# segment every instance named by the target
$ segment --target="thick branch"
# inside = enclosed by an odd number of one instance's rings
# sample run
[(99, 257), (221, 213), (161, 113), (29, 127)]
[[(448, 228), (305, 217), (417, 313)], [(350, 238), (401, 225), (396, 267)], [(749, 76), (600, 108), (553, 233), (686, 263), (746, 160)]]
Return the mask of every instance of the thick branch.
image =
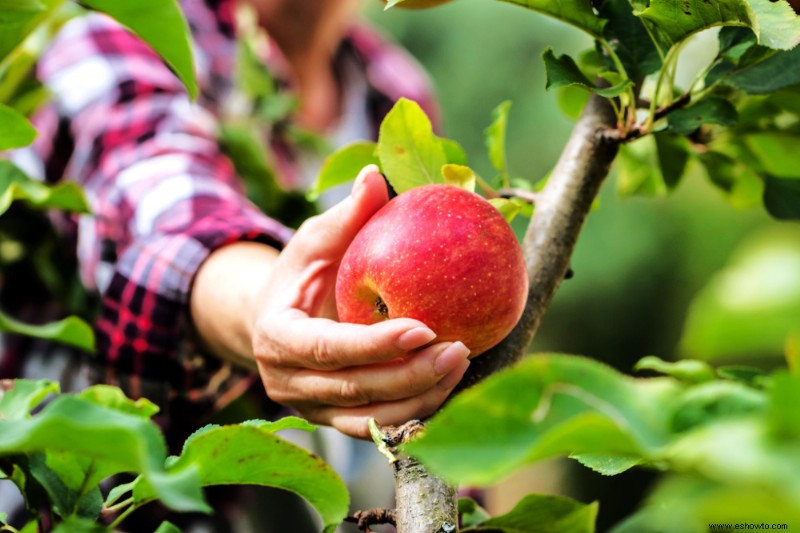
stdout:
[[(526, 233), (523, 245), (530, 280), (528, 299), (522, 318), (510, 335), (496, 347), (474, 359), (468, 373), (458, 388), (463, 389), (516, 362), (524, 355), (558, 287), (567, 274), (571, 256), (584, 221), (617, 153), (618, 142), (603, 134), (617, 122), (613, 111), (606, 100), (593, 95), (576, 125), (545, 188), (537, 194), (534, 214)], [(398, 533), (430, 533), (446, 531), (441, 527), (456, 523), (457, 511), (453, 503), (455, 492), (442, 481), (429, 475), (418, 463), (404, 457), (396, 463), (397, 510)]]
[(466, 388), (480, 381), (489, 375), (518, 361), (526, 352), (555, 293), (568, 271), (571, 256), (584, 221), (593, 203), (617, 153), (618, 143), (608, 139), (604, 132), (613, 127), (616, 119), (608, 102), (603, 98), (593, 95), (576, 125), (544, 189), (537, 194), (536, 206), (524, 238), (523, 247), (529, 274), (529, 290), (528, 301), (521, 320), (507, 338), (497, 346), (473, 360), (467, 375), (462, 381), (460, 388)]
[(413, 420), (397, 428), (391, 427), (382, 428), (385, 435), (384, 441), (397, 456), (397, 460), (394, 464), (397, 508), (395, 513), (397, 533), (453, 533), (457, 531), (458, 516), (457, 509), (457, 493), (455, 488), (448, 485), (438, 478), (433, 476), (419, 463), (414, 459), (399, 453), (398, 446), (412, 439), (423, 427), (419, 420)]

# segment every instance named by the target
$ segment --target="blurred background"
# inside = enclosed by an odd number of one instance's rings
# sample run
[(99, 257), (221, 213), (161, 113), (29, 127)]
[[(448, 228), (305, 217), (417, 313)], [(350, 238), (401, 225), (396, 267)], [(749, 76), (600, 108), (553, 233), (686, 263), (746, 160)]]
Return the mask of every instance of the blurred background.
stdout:
[[(619, 198), (614, 171), (602, 190), (599, 207), (589, 216), (571, 264), (576, 276), (563, 284), (532, 346), (532, 351), (551, 351), (589, 355), (630, 374), (636, 361), (650, 354), (669, 359), (697, 355), (699, 343), (680, 342), (687, 315), (695, 299), (735, 257), (771, 236), (797, 251), (800, 246), (796, 225), (772, 220), (761, 207), (736, 208), (708, 181), (699, 165), (693, 164), (677, 189), (666, 197)], [(512, 175), (535, 181), (545, 176), (554, 164), (574, 122), (560, 109), (558, 91), (545, 92), (544, 66), (540, 57), (544, 49), (551, 46), (557, 54), (576, 54), (592, 45), (579, 30), (510, 4), (477, 0), (459, 0), (434, 9), (418, 11), (395, 9), (384, 11), (378, 2), (367, 2), (364, 16), (410, 50), (429, 72), (441, 101), (445, 135), (462, 143), (476, 172), (485, 176), (493, 175), (482, 137), (494, 107), (504, 100), (512, 100), (508, 129), (508, 160)], [(654, 473), (636, 469), (612, 478), (600, 476), (566, 459), (529, 469), (489, 491), (487, 503), (492, 513), (508, 511), (524, 493), (536, 491), (568, 495), (584, 502), (600, 500), (598, 530), (603, 532), (637, 507), (657, 477)], [(716, 34), (698, 36), (680, 66), (684, 72), (698, 71), (716, 50)], [(780, 362), (782, 338), (765, 341), (757, 350)]]

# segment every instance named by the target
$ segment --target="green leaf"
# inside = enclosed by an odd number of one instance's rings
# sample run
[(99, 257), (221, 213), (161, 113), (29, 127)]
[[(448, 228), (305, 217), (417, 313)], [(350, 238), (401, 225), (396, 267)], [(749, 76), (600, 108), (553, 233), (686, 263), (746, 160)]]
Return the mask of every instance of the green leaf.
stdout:
[(567, 117), (573, 120), (577, 120), (580, 116), (584, 108), (590, 97), (590, 93), (574, 85), (564, 87), (559, 90), (557, 98), (560, 109)]
[(676, 406), (672, 422), (672, 429), (677, 432), (682, 432), (702, 426), (717, 423), (726, 418), (734, 419), (744, 417), (749, 414), (759, 415), (765, 412), (768, 404), (767, 399), (762, 392), (737, 382), (713, 380), (700, 384), (689, 389), (682, 394)]
[(800, 46), (788, 51), (783, 51), (770, 55), (759, 61), (745, 65), (744, 67), (733, 70), (725, 79), (725, 83), (732, 85), (750, 94), (765, 94), (800, 83)]
[(249, 420), (241, 423), (242, 425), (253, 426), (265, 431), (272, 433), (289, 429), (310, 432), (315, 431), (318, 426), (310, 423), (305, 419), (294, 416), (287, 416), (275, 421), (257, 420)]
[(29, 177), (10, 161), (0, 159), (0, 216), (6, 211), (14, 200), (22, 200), (35, 207), (46, 208), (62, 209), (78, 213), (86, 213), (90, 211), (88, 203), (79, 185), (73, 182), (62, 183), (51, 187)]
[(372, 164), (379, 165), (377, 154), (377, 144), (373, 142), (364, 141), (351, 144), (333, 153), (326, 159), (314, 184), (306, 195), (312, 201), (318, 199), (321, 193), (333, 187), (352, 181), (365, 166)]
[[(762, 524), (787, 524), (790, 531), (800, 520), (796, 500), (790, 492), (773, 488), (746, 486), (733, 483), (723, 483), (696, 475), (688, 476), (669, 476), (656, 486), (643, 507), (635, 514), (611, 529), (611, 533), (710, 533), (709, 524), (751, 525), (758, 526)], [(746, 452), (736, 459), (748, 461), (749, 457)], [(797, 465), (789, 461), (785, 466), (790, 470)], [(732, 531), (733, 529), (721, 529), (719, 531)]]
[(594, 13), (592, 3), (588, 0), (500, 0), (514, 4), (539, 12), (577, 27), (595, 38), (601, 37), (605, 21)]
[(784, 50), (790, 50), (800, 44), (800, 19), (790, 4), (785, 1), (759, 0), (746, 0), (754, 14), (756, 23), (752, 27), (757, 36), (759, 44), (773, 49)]
[[(326, 532), (332, 532), (348, 513), (349, 496), (345, 484), (332, 469), (316, 456), (272, 434), (279, 429), (298, 426), (295, 418), (276, 426), (253, 423), (228, 426), (210, 426), (188, 439), (180, 456), (170, 467), (170, 471), (191, 468), (197, 469), (202, 486), (240, 484), (250, 484), (274, 487), (291, 491), (303, 497), (320, 513)], [(144, 503), (156, 496), (149, 484), (142, 482), (135, 485), (134, 496), (137, 503)]]
[(0, 0), (0, 61), (4, 60), (27, 36), (37, 25), (40, 18), (52, 1), (48, 0), (46, 4), (38, 0)]
[(797, 164), (798, 147), (800, 147), (800, 135), (796, 135), (780, 133), (765, 132), (746, 135), (747, 145), (758, 160), (760, 166), (760, 170), (770, 175), (781, 178), (800, 179), (800, 169)]
[(728, 101), (721, 97), (709, 96), (685, 108), (676, 110), (667, 115), (669, 131), (682, 135), (690, 134), (704, 124), (716, 124), (724, 126), (731, 126), (736, 124), (738, 115), (735, 107)]
[(494, 167), (496, 169), (507, 178), (508, 172), (506, 150), (506, 134), (509, 110), (512, 102), (507, 100), (498, 105), (492, 112), (493, 119), (491, 124), (486, 129), (484, 133), (485, 142), (487, 147), (490, 161)]
[(757, 42), (757, 37), (750, 28), (729, 26), (721, 28), (718, 37), (719, 49), (718, 54), (720, 57), (729, 61), (738, 61), (742, 56), (746, 52)]
[(767, 378), (766, 372), (762, 369), (754, 367), (742, 365), (725, 365), (717, 368), (717, 373), (720, 378), (738, 382), (753, 387), (759, 387)]
[(625, 79), (610, 87), (599, 87), (592, 83), (580, 69), (572, 57), (567, 55), (555, 56), (551, 48), (549, 48), (544, 51), (542, 56), (545, 63), (546, 74), (547, 76), (546, 89), (559, 88), (574, 85), (602, 96), (608, 98), (616, 97), (623, 93), (631, 84), (631, 80)]
[(621, 197), (626, 198), (634, 195), (655, 196), (663, 196), (676, 187), (685, 171), (688, 160), (688, 143), (684, 138), (667, 132), (663, 132), (651, 136), (647, 136), (621, 146), (619, 156), (617, 190)]
[(464, 497), (458, 499), (458, 513), (463, 527), (467, 527), (479, 524), (490, 518), (490, 516), (487, 511), (480, 506), (476, 501), (470, 498), (462, 498)]
[(753, 14), (747, 2), (743, 0), (728, 0), (716, 2), (709, 2), (702, 0), (684, 0), (678, 3), (673, 0), (652, 0), (647, 8), (636, 14), (650, 27), (652, 33), (658, 37), (661, 44), (665, 50), (681, 42), (696, 33), (716, 26), (727, 25), (747, 26), (754, 27), (756, 23)]
[(770, 404), (768, 415), (769, 427), (773, 433), (781, 437), (796, 440), (800, 439), (800, 411), (796, 408), (800, 399), (800, 377), (784, 373), (780, 373), (772, 377), (772, 383), (769, 390)]
[(458, 142), (451, 139), (439, 137), (439, 141), (440, 141), (446, 157), (447, 163), (466, 166), (468, 163), (468, 159), (465, 151), (461, 145)]
[(13, 109), (0, 103), (0, 130), (0, 151), (23, 147), (32, 143), (37, 136), (37, 132), (30, 122), (23, 116)]
[(648, 31), (640, 19), (633, 14), (629, 0), (607, 0), (600, 5), (599, 12), (600, 16), (608, 20), (603, 32), (605, 39), (614, 50), (631, 80), (640, 80), (649, 74), (656, 72), (662, 66), (662, 58)]
[(737, 207), (753, 207), (757, 205), (761, 205), (764, 188), (764, 183), (751, 166), (743, 162), (741, 158), (711, 150), (700, 155), (699, 159), (704, 166), (710, 181), (724, 192), (731, 204)]
[(464, 529), (464, 533), (473, 532), (532, 533), (594, 533), (598, 507), (597, 502), (586, 505), (566, 497), (536, 494), (532, 494), (525, 497), (507, 514), (490, 519), (478, 525)]
[(677, 135), (672, 135), (668, 132), (659, 132), (654, 135), (658, 160), (658, 169), (660, 173), (667, 190), (673, 190), (680, 182), (685, 172), (688, 163), (690, 148), (686, 139)]
[(124, 0), (82, 0), (84, 6), (106, 13), (131, 30), (146, 42), (166, 61), (186, 87), (191, 98), (197, 98), (198, 88), (194, 72), (194, 64), (191, 46), (189, 27), (176, 0)]
[(0, 0), (0, 25), (6, 25), (15, 23), (20, 20), (24, 20), (32, 14), (40, 13), (45, 10), (45, 5), (38, 0)]
[(729, 265), (713, 277), (692, 302), (684, 327), (681, 342), (681, 350), (685, 355), (707, 359), (723, 357), (728, 358), (763, 356), (781, 357), (788, 334), (799, 329), (796, 317), (800, 315), (800, 234), (795, 227), (788, 226), (776, 230), (755, 235), (737, 250)]
[(77, 517), (68, 517), (68, 518), (54, 527), (51, 533), (109, 533), (110, 530), (93, 520)]
[(716, 375), (712, 367), (702, 361), (687, 359), (672, 362), (663, 360), (655, 356), (646, 356), (637, 362), (634, 368), (636, 371), (649, 370), (673, 377), (687, 383), (701, 383), (715, 379)]
[(441, 168), (447, 161), (442, 143), (433, 133), (430, 121), (418, 104), (402, 97), (383, 120), (379, 131), (378, 151), (382, 171), (398, 195), (417, 186), (433, 183), (441, 183)]
[(84, 461), (93, 462), (91, 473), (85, 481), (87, 487), (94, 487), (103, 479), (116, 473), (125, 472), (141, 473), (154, 488), (154, 492), (165, 505), (176, 510), (209, 511), (202, 496), (195, 471), (190, 468), (165, 472), (163, 466), (166, 455), (166, 447), (159, 429), (147, 419), (99, 406), (82, 398), (69, 395), (63, 395), (56, 398), (40, 412), (29, 419), (0, 421), (0, 455), (25, 454), (40, 452), (72, 454)]
[(406, 451), (418, 458), (435, 472), (452, 481), (481, 485), (496, 482), (523, 464), (554, 456), (587, 453), (641, 457), (663, 445), (668, 439), (670, 408), (681, 385), (666, 378), (632, 380), (599, 363), (587, 359), (560, 355), (531, 356), (515, 367), (496, 374), (454, 398), (431, 420), (425, 433), (421, 438), (406, 445)]
[(587, 453), (583, 454), (573, 454), (570, 457), (586, 467), (602, 475), (609, 476), (617, 475), (643, 463), (641, 458), (626, 456), (614, 455), (592, 454)]
[[(29, 458), (30, 473), (47, 493), (54, 512), (64, 518), (74, 515), (94, 520), (98, 518), (103, 505), (102, 495), (98, 487), (85, 486), (83, 482), (88, 476), (88, 472), (84, 469), (77, 469), (74, 461), (75, 457), (58, 457), (54, 464), (56, 468), (50, 468), (53, 463), (45, 453), (33, 453)], [(78, 470), (77, 474), (67, 478), (67, 470), (71, 474)], [(72, 485), (68, 484), (73, 481)]]
[(181, 533), (180, 529), (169, 521), (163, 521), (160, 525), (155, 531), (154, 533)]
[(565, 54), (560, 56), (556, 56), (551, 48), (546, 48), (542, 55), (545, 66), (547, 78), (546, 83), (546, 89), (557, 88), (572, 85), (578, 85), (589, 90), (595, 85), (585, 76), (573, 58)]
[(521, 201), (505, 198), (493, 198), (488, 200), (503, 216), (507, 222), (511, 223), (511, 222), (522, 210)]
[(94, 352), (94, 335), (90, 326), (77, 317), (68, 317), (62, 320), (43, 325), (31, 325), (20, 322), (0, 312), (0, 331), (8, 332), (50, 340), (76, 347), (88, 352)]
[(442, 174), (444, 183), (462, 188), (471, 192), (475, 192), (477, 178), (473, 170), (466, 166), (451, 164), (445, 164), (442, 168)]
[(134, 400), (127, 397), (122, 390), (114, 386), (98, 384), (90, 387), (77, 394), (77, 396), (100, 406), (109, 408), (124, 413), (139, 416), (146, 419), (150, 418), (159, 412), (159, 407), (146, 398), (141, 398)]
[(16, 379), (9, 382), (4, 382), (2, 386), (2, 396), (0, 396), (0, 420), (16, 420), (28, 418), (31, 411), (38, 406), (48, 395), (59, 393), (59, 383), (46, 380), (38, 380)]
[(780, 220), (796, 220), (800, 219), (800, 178), (796, 179), (789, 179), (767, 175), (763, 176), (764, 182), (764, 194), (763, 199), (765, 207), (771, 216)]

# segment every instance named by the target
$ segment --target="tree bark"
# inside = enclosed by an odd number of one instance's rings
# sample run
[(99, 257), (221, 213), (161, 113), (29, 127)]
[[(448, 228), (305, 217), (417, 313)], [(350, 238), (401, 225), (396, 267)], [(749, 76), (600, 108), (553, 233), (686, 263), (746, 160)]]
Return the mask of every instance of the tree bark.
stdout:
[[(567, 272), (574, 247), (583, 224), (617, 153), (619, 142), (607, 134), (615, 125), (616, 118), (607, 99), (592, 95), (564, 148), (545, 188), (536, 195), (535, 210), (524, 237), (523, 248), (529, 275), (529, 290), (527, 304), (519, 323), (500, 344), (473, 360), (467, 374), (458, 387), (457, 391), (467, 388), (496, 372), (517, 362), (524, 356), (556, 291)], [(438, 495), (453, 494), (454, 490), (444, 482), (428, 474), (420, 464), (402, 456), (395, 466), (397, 501), (398, 533), (435, 533), (455, 531), (441, 528), (441, 524), (457, 524), (457, 511), (448, 497)]]
[(527, 350), (555, 293), (566, 275), (577, 239), (583, 224), (618, 151), (618, 143), (606, 134), (615, 124), (616, 117), (606, 99), (592, 95), (564, 148), (545, 188), (537, 194), (534, 212), (523, 241), (523, 248), (529, 275), (529, 291), (527, 303), (521, 319), (513, 330), (500, 344), (473, 360), (467, 374), (459, 386), (459, 390), (469, 387), (492, 374), (520, 360)]

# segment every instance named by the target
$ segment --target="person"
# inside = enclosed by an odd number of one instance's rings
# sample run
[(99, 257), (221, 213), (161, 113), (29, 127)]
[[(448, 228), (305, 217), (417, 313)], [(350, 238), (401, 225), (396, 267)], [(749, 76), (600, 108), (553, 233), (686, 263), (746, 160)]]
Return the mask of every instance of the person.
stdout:
[[(238, 97), (234, 81), (237, 33), (233, 0), (181, 0), (194, 38), (200, 97), (192, 103), (175, 75), (149, 47), (108, 17), (95, 13), (68, 21), (38, 64), (38, 76), (55, 98), (35, 119), (40, 136), (30, 149), (18, 151), (13, 158), (24, 170), (49, 182), (72, 178), (83, 184), (93, 215), (62, 219), (61, 228), (74, 233), (82, 283), (102, 296), (95, 328), (99, 364), (90, 365), (91, 378), (74, 379), (75, 364), (56, 367), (56, 379), (82, 386), (96, 381), (119, 385), (132, 397), (146, 396), (162, 407), (161, 421), (173, 450), (212, 413), (253, 391), (265, 400), (259, 407), (263, 416), (273, 416), (287, 406), (304, 417), (352, 437), (367, 438), (369, 417), (387, 425), (431, 415), (458, 383), (469, 365), (469, 352), (462, 343), (436, 342), (436, 333), (420, 322), (402, 317), (369, 326), (338, 323), (332, 294), (338, 262), (360, 227), (388, 201), (387, 185), (375, 166), (362, 169), (346, 199), (304, 222), (294, 233), (247, 201), (232, 164), (217, 142), (218, 125)], [(361, 138), (375, 138), (380, 120), (400, 96), (415, 99), (435, 118), (437, 111), (427, 79), (408, 55), (356, 20), (359, 0), (237, 0), (250, 5), (269, 40), (262, 58), (282, 87), (300, 102), (290, 122), (328, 137), (338, 146)], [(284, 182), (296, 186), (304, 170), (319, 168), (299, 147), (286, 145), (275, 130), (265, 133)], [(3, 377), (41, 376), (43, 366), (53, 372), (53, 358), (6, 351), (2, 356)]]

